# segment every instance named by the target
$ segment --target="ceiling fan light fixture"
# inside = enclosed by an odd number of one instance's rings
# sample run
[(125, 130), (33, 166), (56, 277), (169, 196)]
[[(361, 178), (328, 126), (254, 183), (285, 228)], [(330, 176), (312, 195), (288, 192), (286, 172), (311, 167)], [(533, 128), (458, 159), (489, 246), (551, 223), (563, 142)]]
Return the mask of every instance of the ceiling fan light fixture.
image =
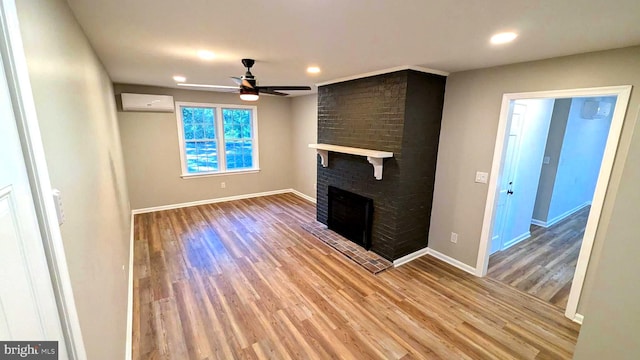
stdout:
[(256, 101), (259, 99), (259, 95), (255, 94), (240, 94), (240, 95), (241, 100), (248, 101)]
[(249, 88), (244, 87), (240, 87), (240, 99), (246, 101), (257, 101), (259, 98), (258, 90)]

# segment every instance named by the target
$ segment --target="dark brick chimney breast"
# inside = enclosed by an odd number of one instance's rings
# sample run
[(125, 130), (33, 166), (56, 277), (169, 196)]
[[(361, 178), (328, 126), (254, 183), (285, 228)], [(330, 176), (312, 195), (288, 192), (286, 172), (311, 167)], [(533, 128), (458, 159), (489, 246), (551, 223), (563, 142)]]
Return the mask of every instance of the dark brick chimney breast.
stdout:
[(432, 205), (435, 170), (445, 88), (446, 77), (412, 70), (403, 70), (385, 74), (322, 86), (318, 87), (318, 143), (394, 152), (394, 157), (384, 160), (383, 180), (376, 180), (373, 176), (373, 169), (365, 157), (331, 152), (328, 168), (322, 167), (318, 159), (317, 198), (317, 220), (327, 224), (328, 189), (330, 185), (373, 199), (374, 207), (371, 250), (391, 261), (423, 248), (428, 245), (428, 232)]

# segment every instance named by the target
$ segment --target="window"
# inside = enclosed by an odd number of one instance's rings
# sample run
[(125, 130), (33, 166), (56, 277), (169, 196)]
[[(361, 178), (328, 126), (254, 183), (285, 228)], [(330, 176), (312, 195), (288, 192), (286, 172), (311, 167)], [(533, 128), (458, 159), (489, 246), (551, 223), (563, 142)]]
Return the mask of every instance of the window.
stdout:
[(257, 126), (256, 107), (176, 102), (177, 115), (183, 177), (259, 170), (258, 161)]

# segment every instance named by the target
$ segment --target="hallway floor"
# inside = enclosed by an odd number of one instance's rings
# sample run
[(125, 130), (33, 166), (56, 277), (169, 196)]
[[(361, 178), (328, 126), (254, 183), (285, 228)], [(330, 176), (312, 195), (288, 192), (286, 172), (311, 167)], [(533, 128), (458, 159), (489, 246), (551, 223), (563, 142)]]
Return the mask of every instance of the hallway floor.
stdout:
[(488, 274), (489, 277), (509, 285), (559, 307), (565, 309), (566, 307), (580, 249), (590, 209), (589, 205), (560, 222), (548, 228), (532, 225), (531, 230), (531, 238), (519, 243), (508, 249), (494, 253), (490, 258)]

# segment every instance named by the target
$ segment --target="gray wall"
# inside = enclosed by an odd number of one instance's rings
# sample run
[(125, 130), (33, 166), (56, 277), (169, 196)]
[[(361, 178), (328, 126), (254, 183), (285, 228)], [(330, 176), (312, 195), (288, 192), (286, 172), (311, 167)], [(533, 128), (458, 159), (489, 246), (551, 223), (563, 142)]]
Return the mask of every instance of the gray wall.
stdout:
[[(258, 173), (220, 175), (181, 179), (180, 150), (178, 140), (176, 113), (124, 112), (119, 110), (118, 115), (127, 174), (127, 179), (132, 208), (136, 209), (218, 198), (253, 193), (292, 188), (291, 123), (291, 108), (289, 99), (262, 95), (257, 103), (242, 102), (237, 94), (203, 91), (199, 91), (132, 85), (115, 84), (115, 94), (124, 92), (131, 93), (173, 95), (175, 101), (182, 101), (224, 104), (244, 104), (257, 105), (260, 169)], [(220, 182), (225, 182), (226, 188), (221, 188)]]
[[(584, 206), (592, 201), (611, 124), (613, 112), (607, 117), (599, 119), (584, 119), (581, 114), (583, 106), (586, 100), (594, 98), (573, 98), (567, 124), (554, 185), (553, 194), (549, 208), (547, 221), (554, 222), (580, 206)], [(607, 97), (605, 98), (595, 98), (606, 102), (615, 105), (615, 97)]]
[(571, 105), (571, 99), (555, 99), (548, 137), (545, 148), (545, 156), (550, 156), (549, 164), (543, 164), (541, 173), (533, 215), (533, 219), (546, 222), (548, 217), (549, 207), (551, 202), (556, 175), (559, 164), (559, 160)]
[(310, 149), (307, 144), (317, 143), (318, 99), (317, 94), (295, 97), (291, 99), (291, 152), (293, 160), (292, 173), (293, 171), (293, 188), (312, 198), (316, 198), (316, 192), (315, 188), (317, 173), (316, 165), (318, 156), (315, 149)]
[(62, 190), (66, 222), (61, 227), (62, 236), (81, 327), (88, 358), (99, 360), (123, 359), (125, 346), (129, 247), (130, 215), (115, 105), (111, 81), (64, 0), (17, 0), (17, 7), (28, 67), (48, 167), (53, 187)]
[[(437, 167), (434, 200), (429, 238), (430, 247), (467, 264), (475, 267), (477, 258), (488, 185), (473, 183), (476, 170), (489, 171), (491, 167), (502, 97), (506, 93), (619, 85), (631, 85), (640, 86), (640, 47), (613, 50), (457, 73), (450, 74), (447, 82)], [(623, 128), (615, 163), (595, 241), (582, 299), (588, 298), (593, 277), (611, 218), (612, 209), (636, 121), (635, 117), (640, 101), (640, 94), (634, 89)], [(450, 243), (449, 238), (452, 231), (459, 233), (458, 244)], [(586, 315), (582, 302), (577, 310)]]
[[(640, 192), (637, 187), (640, 182), (640, 132), (636, 131), (633, 136), (611, 215), (609, 227), (604, 235), (606, 239), (603, 245), (598, 269), (593, 285), (593, 294), (588, 300), (588, 314), (585, 318), (579, 337), (574, 358), (578, 360), (597, 360), (604, 359), (631, 360), (640, 358), (640, 341), (638, 341), (638, 328), (640, 324), (640, 288), (638, 284), (640, 244), (638, 233), (638, 204), (640, 204)], [(629, 115), (635, 118), (638, 113), (637, 101), (630, 109)]]

